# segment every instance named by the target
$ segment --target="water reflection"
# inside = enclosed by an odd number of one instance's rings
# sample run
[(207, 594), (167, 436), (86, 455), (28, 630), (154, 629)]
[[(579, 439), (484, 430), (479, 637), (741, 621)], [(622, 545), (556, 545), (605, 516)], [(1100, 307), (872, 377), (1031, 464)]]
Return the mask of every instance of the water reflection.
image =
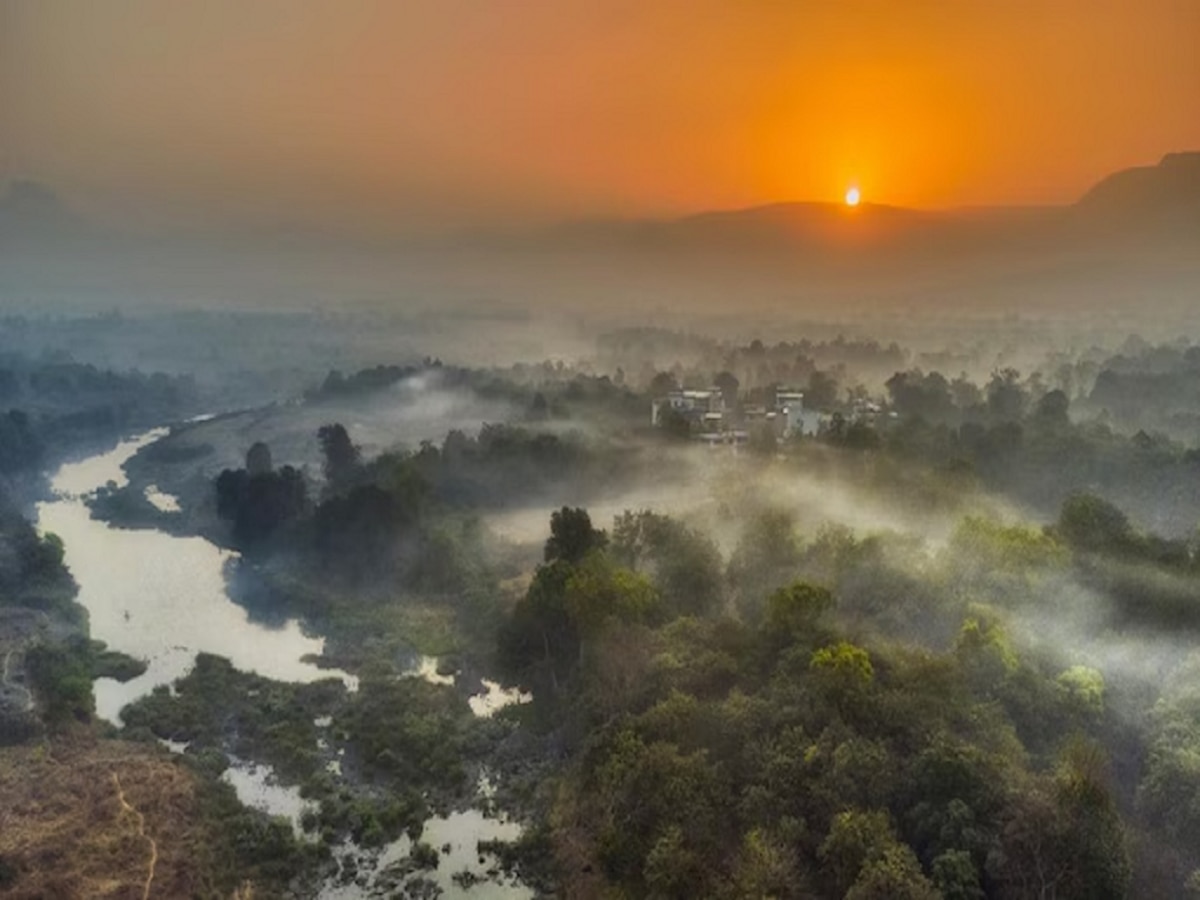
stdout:
[(302, 798), (298, 787), (281, 785), (276, 780), (270, 767), (246, 762), (232, 757), (229, 765), (220, 777), (234, 787), (239, 799), (244, 805), (263, 811), (270, 815), (288, 819), (298, 837), (303, 836), (302, 817), (306, 811), (316, 811), (318, 805)]
[[(499, 683), (485, 678), (481, 679), (484, 690), (480, 693), (468, 696), (468, 703), (474, 715), (484, 718), (490, 718), (500, 710), (510, 705), (531, 702), (532, 695), (515, 688), (505, 688)], [(434, 684), (454, 686), (457, 677), (453, 674), (439, 674), (439, 658), (428, 656), (417, 656), (414, 661), (402, 674), (407, 676), (420, 678)]]
[[(148, 662), (145, 674), (124, 684), (101, 678), (94, 683), (98, 716), (118, 723), (120, 708), (160, 685), (169, 684), (189, 671), (198, 651), (227, 656), (235, 667), (281, 681), (306, 682), (329, 677), (341, 677), (353, 691), (358, 679), (338, 670), (321, 669), (304, 659), (322, 654), (324, 640), (303, 634), (296, 619), (275, 628), (250, 619), (246, 610), (228, 598), (224, 566), (238, 556), (197, 537), (178, 537), (152, 530), (123, 530), (93, 519), (82, 498), (107, 482), (128, 483), (121, 467), (137, 450), (168, 433), (159, 428), (120, 444), (112, 451), (61, 467), (51, 481), (56, 499), (38, 505), (38, 528), (58, 534), (65, 543), (65, 560), (80, 587), (78, 600), (89, 612), (91, 635), (113, 648)], [(513, 840), (521, 834), (521, 825), (471, 809), (427, 820), (421, 840), (439, 851), (438, 869), (409, 876), (427, 878), (440, 888), (442, 897), (472, 900), (526, 900), (534, 895), (525, 885), (492, 879), (486, 874), (494, 861), (479, 862), (478, 841)], [(288, 819), (300, 835), (302, 815), (311, 807), (296, 788), (277, 784), (271, 768), (235, 759), (222, 775), (245, 804)], [(325, 900), (391, 895), (388, 868), (407, 859), (412, 843), (406, 836), (375, 853), (344, 845), (338, 856), (354, 855), (364, 884), (329, 882), (320, 891)], [(488, 715), (507, 704), (528, 698), (485, 679), (486, 693), (469, 699), (476, 715)], [(439, 684), (454, 684), (454, 675), (438, 675), (436, 657), (419, 657), (410, 673)], [(174, 497), (149, 490), (146, 496), (162, 510), (170, 507)], [(492, 786), (481, 779), (480, 802), (486, 805)], [(175, 752), (183, 752), (187, 745), (164, 742)], [(332, 723), (326, 717), (314, 723), (324, 729)], [(329, 766), (340, 773), (340, 763), (335, 759)], [(464, 881), (453, 875), (471, 873)]]
[(500, 710), (510, 705), (531, 702), (532, 694), (522, 692), (515, 688), (505, 688), (497, 682), (486, 679), (481, 679), (486, 692), (480, 694), (476, 694), (467, 699), (474, 715), (488, 719)]
[(38, 528), (58, 534), (65, 543), (65, 561), (80, 587), (78, 601), (89, 611), (91, 637), (106, 642), (110, 647), (148, 662), (145, 674), (124, 684), (103, 677), (95, 682), (97, 713), (109, 721), (119, 721), (119, 709), (160, 685), (170, 683), (188, 672), (198, 651), (227, 656), (236, 668), (284, 681), (305, 682), (339, 676), (354, 690), (357, 680), (343, 672), (319, 668), (303, 658), (321, 654), (324, 640), (304, 634), (295, 619), (275, 629), (250, 620), (246, 611), (228, 599), (223, 566), (234, 555), (199, 537), (177, 537), (156, 531), (118, 529), (91, 518), (82, 497), (111, 480), (119, 485), (127, 483), (121, 465), (139, 449), (167, 432), (163, 428), (121, 443), (110, 452), (62, 466), (51, 480), (56, 499), (38, 505)]
[[(402, 896), (397, 890), (398, 885), (411, 878), (429, 879), (440, 891), (438, 896), (455, 900), (529, 900), (534, 894), (528, 886), (504, 877), (496, 871), (494, 859), (479, 854), (477, 843), (495, 840), (509, 842), (521, 837), (521, 825), (503, 818), (490, 818), (477, 808), (431, 818), (425, 822), (420, 841), (433, 847), (438, 853), (437, 868), (402, 875), (414, 843), (406, 836), (388, 845), (376, 854), (363, 855), (351, 844), (344, 846), (338, 857), (350, 855), (356, 860), (357, 877), (349, 883), (341, 883), (335, 878), (325, 884), (319, 893), (320, 900), (356, 900), (360, 898)], [(486, 777), (480, 780), (479, 793), (484, 800), (491, 789)]]

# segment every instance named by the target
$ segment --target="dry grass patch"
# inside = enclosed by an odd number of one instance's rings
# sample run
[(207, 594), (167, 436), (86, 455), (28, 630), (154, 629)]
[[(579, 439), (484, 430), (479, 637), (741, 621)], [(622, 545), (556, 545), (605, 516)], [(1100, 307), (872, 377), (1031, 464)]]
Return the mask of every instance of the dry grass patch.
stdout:
[(0, 855), (7, 884), (0, 888), (0, 895), (15, 898), (107, 898), (135, 900), (219, 895), (220, 890), (205, 879), (205, 829), (198, 820), (195, 775), (155, 746), (97, 739), (84, 732), (44, 745), (0, 749)]

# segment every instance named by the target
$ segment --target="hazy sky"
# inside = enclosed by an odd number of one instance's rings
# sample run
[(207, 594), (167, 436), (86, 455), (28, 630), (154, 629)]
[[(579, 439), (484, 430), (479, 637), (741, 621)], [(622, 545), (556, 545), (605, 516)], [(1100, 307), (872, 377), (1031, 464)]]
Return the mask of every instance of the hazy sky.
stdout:
[(1200, 0), (789, 0), (677, 0), (425, 0), (306, 2), (302, 0), (0, 0), (0, 180), (23, 175), (47, 181), (88, 213), (132, 223), (303, 222), (359, 227), (390, 223), (406, 228), (605, 214), (663, 214), (791, 199), (836, 199), (855, 181), (869, 200), (917, 206), (1070, 201), (1109, 170), (1155, 161), (1167, 150), (1200, 149)]

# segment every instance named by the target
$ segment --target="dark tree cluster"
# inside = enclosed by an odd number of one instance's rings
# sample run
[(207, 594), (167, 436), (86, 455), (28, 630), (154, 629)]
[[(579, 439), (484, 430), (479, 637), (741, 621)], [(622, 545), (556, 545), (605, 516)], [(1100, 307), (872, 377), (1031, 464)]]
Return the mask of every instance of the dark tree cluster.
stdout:
[[(407, 549), (406, 556), (413, 556), (420, 517), (420, 505), (409, 504), (396, 494), (373, 484), (352, 487), (348, 492), (327, 498), (316, 507), (313, 524), (316, 547), (323, 557), (346, 571), (368, 573), (397, 560), (400, 551)], [(406, 549), (401, 542), (406, 540), (409, 545)]]
[(364, 394), (386, 388), (423, 371), (422, 367), (380, 365), (370, 368), (361, 370), (348, 376), (337, 370), (331, 370), (318, 389), (309, 395), (310, 399), (325, 399)]
[(344, 426), (339, 422), (319, 427), (317, 435), (323, 458), (323, 473), (330, 488), (336, 490), (348, 485), (360, 471), (361, 457), (359, 449), (352, 442)]
[(752, 392), (780, 384), (809, 388), (813, 407), (833, 406), (838, 400), (838, 384), (849, 370), (861, 378), (881, 381), (908, 363), (908, 354), (894, 342), (886, 345), (870, 339), (849, 338), (839, 335), (830, 340), (782, 341), (769, 345), (758, 338), (744, 345), (732, 345), (708, 337), (653, 328), (629, 328), (603, 334), (597, 341), (600, 358), (607, 369), (637, 373), (637, 384), (655, 395), (683, 384), (707, 386), (722, 374), (736, 380), (744, 392)]
[(29, 415), (44, 439), (61, 442), (85, 436), (92, 432), (155, 424), (171, 419), (198, 403), (198, 391), (193, 378), (170, 376), (162, 373), (146, 374), (135, 371), (122, 373), (68, 361), (42, 360), (36, 361), (20, 356), (9, 356), (0, 369), (0, 401), (17, 406)]
[(253, 549), (261, 546), (283, 525), (300, 517), (308, 511), (307, 487), (303, 474), (292, 466), (284, 466), (277, 470), (271, 468), (269, 449), (263, 444), (255, 444), (247, 455), (247, 467), (235, 470), (224, 470), (216, 480), (217, 511), (219, 516), (231, 523), (233, 540), (241, 549)]
[[(456, 430), (449, 432), (440, 447), (427, 442), (412, 456), (401, 457), (393, 455), (383, 457), (373, 466), (382, 474), (387, 470), (408, 468), (420, 474), (438, 500), (451, 506), (468, 508), (497, 507), (525, 501), (528, 497), (565, 483), (568, 479), (591, 475), (598, 483), (611, 478), (616, 465), (614, 460), (598, 458), (577, 435), (560, 435), (515, 425), (485, 424), (475, 436)], [(607, 467), (602, 470), (595, 468), (599, 464)]]
[(45, 448), (42, 440), (33, 427), (28, 415), (21, 410), (13, 409), (0, 416), (0, 473), (11, 475), (19, 472), (35, 470), (40, 464), (44, 456)]
[[(754, 623), (727, 617), (707, 603), (684, 614), (667, 609), (659, 587), (626, 566), (652, 571), (656, 554), (674, 541), (696, 542), (682, 525), (652, 513), (626, 513), (606, 541), (584, 510), (565, 508), (553, 514), (545, 561), (500, 636), (500, 654), (516, 678), (533, 689), (537, 706), (579, 738), (555, 804), (553, 837), (571, 867), (563, 875), (566, 891), (597, 891), (599, 882), (632, 896), (676, 897), (1021, 898), (1041, 895), (1073, 900), (1126, 897), (1133, 874), (1127, 835), (1100, 741), (1112, 723), (1101, 710), (1091, 673), (1074, 670), (1058, 678), (1016, 654), (996, 620), (968, 618), (941, 652), (918, 651), (880, 638), (852, 640), (841, 622), (875, 616), (852, 595), (867, 588), (858, 573), (874, 551), (846, 535), (827, 533), (807, 548), (797, 543), (786, 520), (768, 519), (743, 543), (737, 578), (762, 568), (776, 575), (820, 568), (839, 585), (835, 591), (801, 580), (768, 591)], [(1022, 565), (1045, 565), (1019, 535), (984, 532), (995, 551), (1023, 550)], [(948, 617), (963, 614), (948, 600), (914, 599)], [(972, 556), (979, 550), (956, 544), (946, 553)]]
[(52, 612), (69, 620), (82, 618), (81, 610), (73, 604), (76, 586), (64, 563), (64, 546), (60, 538), (52, 533), (42, 535), (12, 506), (7, 498), (0, 495), (0, 606), (17, 606)]

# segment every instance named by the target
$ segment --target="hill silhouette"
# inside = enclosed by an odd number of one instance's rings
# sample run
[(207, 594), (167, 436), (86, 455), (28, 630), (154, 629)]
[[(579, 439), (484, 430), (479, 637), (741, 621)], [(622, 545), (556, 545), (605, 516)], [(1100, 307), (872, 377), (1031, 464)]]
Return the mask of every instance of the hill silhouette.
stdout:
[(1131, 168), (1113, 173), (1093, 186), (1076, 204), (1077, 211), (1088, 216), (1101, 218), (1112, 224), (1124, 224), (1128, 226), (1186, 226), (1200, 227), (1200, 152), (1167, 153), (1157, 165)]
[(1124, 170), (1104, 178), (1075, 203), (1056, 206), (919, 210), (864, 202), (854, 209), (839, 203), (785, 202), (664, 219), (580, 219), (551, 226), (479, 230), (406, 239), (381, 234), (368, 239), (348, 233), (220, 228), (132, 236), (81, 222), (53, 191), (31, 182), (15, 183), (0, 200), (0, 298), (137, 298), (190, 304), (196, 296), (220, 296), (235, 304), (253, 296), (272, 302), (311, 302), (327, 296), (427, 296), (441, 303), (470, 303), (485, 295), (505, 302), (603, 304), (616, 308), (631, 297), (718, 307), (734, 296), (777, 298), (799, 296), (840, 311), (847, 299), (885, 305), (894, 299), (928, 308), (947, 303), (1023, 308), (1109, 303), (1119, 294), (1178, 305), (1200, 275), (1200, 153), (1173, 153), (1155, 165)]
[(1157, 165), (1125, 169), (1103, 178), (1072, 205), (1028, 207), (977, 207), (964, 209), (924, 210), (868, 203), (852, 208), (839, 203), (783, 202), (738, 209), (709, 211), (669, 220), (600, 220), (573, 222), (505, 238), (503, 244), (577, 249), (607, 247), (767, 253), (784, 251), (803, 255), (807, 249), (820, 252), (842, 248), (902, 250), (919, 253), (941, 249), (1010, 249), (1065, 244), (1074, 246), (1099, 231), (1135, 236), (1141, 232), (1158, 239), (1163, 226), (1200, 225), (1200, 152), (1169, 153)]
[[(1082, 226), (1124, 232), (1183, 225), (1200, 227), (1200, 152), (1167, 153), (1157, 165), (1128, 168), (1102, 178), (1073, 205), (1032, 207), (1006, 206), (924, 210), (865, 202), (854, 208), (838, 203), (802, 201), (773, 203), (738, 209), (712, 210), (671, 219), (575, 219), (547, 227), (471, 231), (431, 241), (493, 249), (556, 250), (680, 250), (772, 252), (844, 247), (920, 249), (924, 244), (959, 246), (992, 243), (1021, 245), (1068, 238)], [(37, 242), (103, 235), (103, 230), (83, 223), (50, 187), (35, 181), (17, 180), (0, 197), (0, 235)], [(314, 242), (338, 242), (334, 235), (314, 232)], [(272, 237), (261, 232), (253, 237), (265, 242)], [(206, 240), (193, 232), (189, 239)]]

